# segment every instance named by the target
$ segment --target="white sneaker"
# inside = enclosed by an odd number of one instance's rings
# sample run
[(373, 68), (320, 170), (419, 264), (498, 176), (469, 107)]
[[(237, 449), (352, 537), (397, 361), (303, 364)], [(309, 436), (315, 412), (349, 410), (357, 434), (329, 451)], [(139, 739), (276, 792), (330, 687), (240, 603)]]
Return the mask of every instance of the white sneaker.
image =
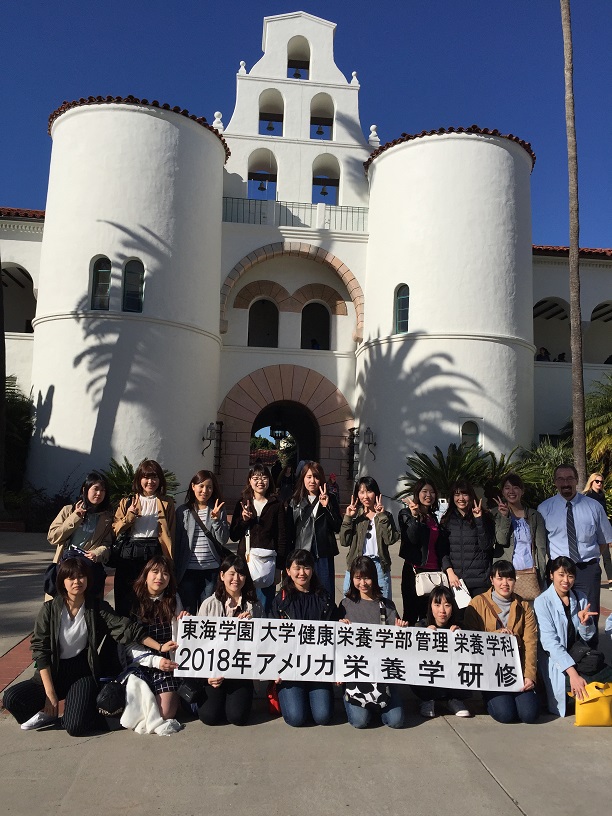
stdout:
[(420, 713), (422, 717), (427, 718), (435, 718), (435, 702), (432, 700), (421, 702), (420, 707)]
[(21, 730), (34, 730), (50, 724), (56, 721), (57, 717), (45, 713), (41, 711), (39, 711), (32, 717), (21, 725)]
[(467, 718), (471, 717), (471, 713), (467, 708), (464, 702), (458, 699), (452, 698), (447, 701), (447, 707), (451, 713), (458, 717), (462, 717)]

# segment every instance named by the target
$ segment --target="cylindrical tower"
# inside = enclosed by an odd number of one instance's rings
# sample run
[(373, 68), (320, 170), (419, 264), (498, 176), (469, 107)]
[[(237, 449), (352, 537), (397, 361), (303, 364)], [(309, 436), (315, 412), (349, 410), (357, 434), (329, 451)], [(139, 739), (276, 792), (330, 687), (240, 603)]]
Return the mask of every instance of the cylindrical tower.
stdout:
[(532, 258), (530, 200), (530, 174), (535, 157), (529, 145), (515, 138), (473, 128), (466, 131), (438, 131), (414, 137), (406, 136), (377, 150), (368, 163), (370, 184), (369, 241), (366, 276), (364, 342), (358, 351), (359, 418), (362, 429), (369, 425), (377, 436), (376, 464), (362, 451), (362, 468), (375, 468), (389, 492), (395, 490), (395, 478), (405, 470), (405, 456), (417, 450), (432, 453), (435, 444), (445, 451), (449, 443), (478, 438), (484, 449), (500, 453), (531, 442), (533, 430)]
[[(219, 306), (223, 164), (228, 150), (221, 136), (203, 121), (179, 109), (132, 98), (108, 98), (66, 103), (49, 119), (53, 145), (43, 243), (37, 312), (34, 324), (33, 395), (37, 408), (37, 426), (29, 467), (31, 481), (55, 489), (70, 477), (77, 478), (88, 467), (106, 467), (111, 457), (138, 462), (145, 456), (155, 458), (178, 474), (182, 484), (201, 465), (202, 430), (217, 417), (217, 388), (220, 353)], [(204, 466), (212, 467), (212, 450)]]

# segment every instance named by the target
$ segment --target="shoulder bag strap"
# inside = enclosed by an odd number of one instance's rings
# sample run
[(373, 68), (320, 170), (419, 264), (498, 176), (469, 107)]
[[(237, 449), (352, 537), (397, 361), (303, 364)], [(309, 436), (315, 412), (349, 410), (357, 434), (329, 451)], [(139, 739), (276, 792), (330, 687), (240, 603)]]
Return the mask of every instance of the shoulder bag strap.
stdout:
[[(196, 523), (201, 529), (204, 533), (213, 547), (218, 559), (221, 561), (223, 560), (220, 556), (218, 549), (219, 544), (218, 543), (204, 523), (202, 521), (198, 514), (190, 507), (190, 511)], [(248, 554), (248, 548), (247, 551)]]

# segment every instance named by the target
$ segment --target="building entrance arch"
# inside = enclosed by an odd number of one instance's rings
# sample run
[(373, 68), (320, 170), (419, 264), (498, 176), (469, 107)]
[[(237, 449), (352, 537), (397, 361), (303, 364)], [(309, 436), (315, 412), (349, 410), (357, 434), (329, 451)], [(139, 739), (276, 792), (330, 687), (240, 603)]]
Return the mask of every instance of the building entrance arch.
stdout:
[(354, 415), (345, 397), (333, 382), (315, 370), (291, 364), (265, 366), (244, 377), (229, 390), (222, 402), (218, 414), (218, 420), (224, 423), (219, 482), (230, 512), (246, 481), (249, 466), (250, 440), (253, 433), (278, 421), (295, 437), (298, 444), (298, 460), (314, 457), (320, 461), (326, 473), (335, 472), (341, 486), (342, 498), (348, 495), (348, 455), (349, 433), (355, 424)]

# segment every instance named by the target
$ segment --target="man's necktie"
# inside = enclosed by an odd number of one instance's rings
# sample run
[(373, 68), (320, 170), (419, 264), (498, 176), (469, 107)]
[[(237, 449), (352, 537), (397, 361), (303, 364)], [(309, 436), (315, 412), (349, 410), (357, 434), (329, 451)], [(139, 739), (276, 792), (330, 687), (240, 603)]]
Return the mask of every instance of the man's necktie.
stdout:
[(576, 531), (575, 527), (572, 504), (569, 500), (566, 505), (567, 509), (567, 536), (569, 553), (569, 557), (577, 564), (580, 560), (580, 556), (578, 548)]

